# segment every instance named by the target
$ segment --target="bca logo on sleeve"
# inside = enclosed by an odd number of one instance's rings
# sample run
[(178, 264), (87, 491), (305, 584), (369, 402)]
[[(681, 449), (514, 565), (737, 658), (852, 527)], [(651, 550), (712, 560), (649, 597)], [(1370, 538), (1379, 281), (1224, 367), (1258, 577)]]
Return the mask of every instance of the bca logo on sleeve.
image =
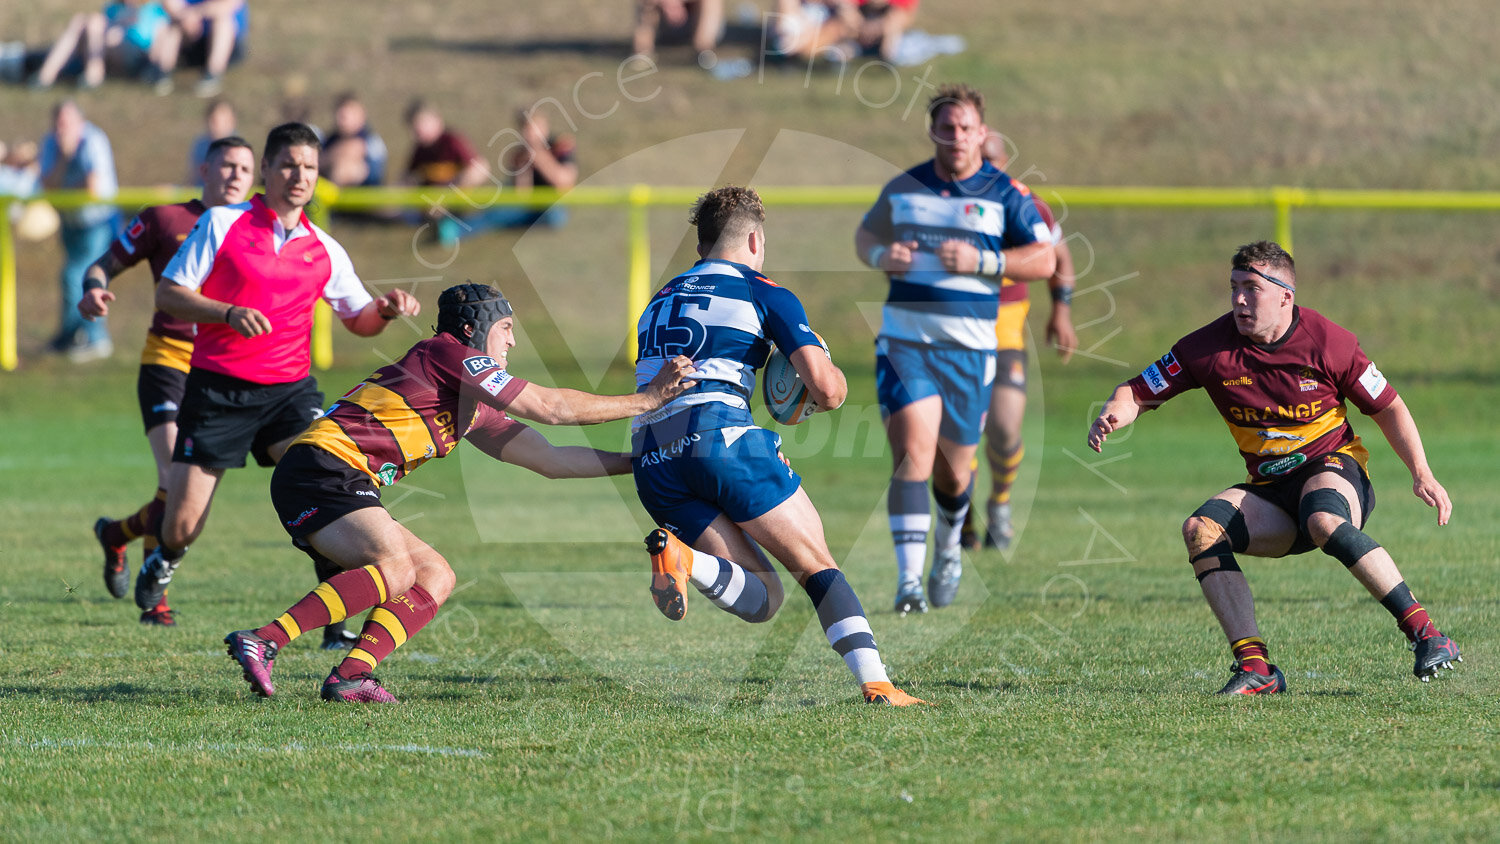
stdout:
[(476, 356), (467, 358), (462, 362), (470, 375), (476, 376), (485, 371), (500, 367), (491, 356)]

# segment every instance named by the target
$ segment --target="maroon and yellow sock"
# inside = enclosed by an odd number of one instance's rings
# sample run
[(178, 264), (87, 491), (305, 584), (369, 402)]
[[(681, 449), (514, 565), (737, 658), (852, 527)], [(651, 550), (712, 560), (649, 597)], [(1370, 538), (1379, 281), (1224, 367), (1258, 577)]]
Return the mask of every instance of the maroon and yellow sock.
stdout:
[(1231, 643), (1231, 647), (1234, 658), (1238, 661), (1242, 669), (1251, 671), (1264, 675), (1272, 675), (1272, 669), (1268, 658), (1269, 654), (1267, 646), (1260, 637), (1247, 637)]
[(164, 510), (166, 491), (158, 487), (155, 497), (136, 512), (124, 519), (110, 522), (102, 531), (103, 540), (108, 544), (117, 546), (126, 544), (136, 538), (153, 536), (157, 529), (159, 521)]
[(408, 591), (381, 604), (371, 612), (360, 633), (359, 641), (337, 668), (339, 675), (347, 679), (372, 670), (384, 659), (432, 620), (439, 605), (421, 585), (413, 585)]
[(256, 635), (273, 642), (279, 647), (284, 647), (304, 632), (356, 615), (373, 606), (384, 604), (388, 599), (387, 583), (377, 566), (369, 565), (358, 569), (343, 572), (322, 583), (271, 623), (254, 631)]
[(1004, 504), (1009, 502), (1011, 489), (1017, 478), (1020, 466), (1025, 453), (1024, 445), (1019, 444), (1009, 454), (1001, 454), (987, 444), (986, 451), (992, 478), (992, 487), (989, 504)]
[[(1415, 599), (1404, 581), (1396, 586), (1381, 600), (1381, 604), (1389, 611), (1396, 620), (1399, 627), (1409, 640), (1414, 641), (1432, 621), (1420, 603)], [(1434, 626), (1431, 632), (1436, 635), (1441, 635)]]

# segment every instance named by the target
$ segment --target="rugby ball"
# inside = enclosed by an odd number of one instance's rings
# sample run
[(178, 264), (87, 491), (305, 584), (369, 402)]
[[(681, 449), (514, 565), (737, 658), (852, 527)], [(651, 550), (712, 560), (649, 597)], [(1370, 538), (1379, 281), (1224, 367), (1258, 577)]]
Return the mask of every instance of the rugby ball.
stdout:
[(766, 406), (775, 420), (783, 425), (796, 425), (812, 416), (819, 408), (810, 396), (804, 383), (786, 355), (779, 348), (773, 347), (762, 373), (762, 395)]

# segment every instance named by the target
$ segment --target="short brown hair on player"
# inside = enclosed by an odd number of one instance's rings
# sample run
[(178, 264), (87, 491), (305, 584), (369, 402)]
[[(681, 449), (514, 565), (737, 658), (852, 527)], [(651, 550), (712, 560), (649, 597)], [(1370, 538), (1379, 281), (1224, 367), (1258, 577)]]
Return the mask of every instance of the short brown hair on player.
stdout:
[(1295, 266), (1292, 256), (1277, 243), (1263, 240), (1244, 245), (1237, 250), (1232, 259), (1232, 270), (1247, 270), (1254, 264), (1260, 264), (1284, 271), (1290, 277), (1283, 280), (1295, 283)]
[(699, 198), (692, 207), (688, 221), (697, 227), (699, 245), (710, 246), (718, 243), (725, 235), (739, 239), (762, 227), (765, 219), (764, 205), (756, 191), (748, 187), (724, 186), (708, 192)]
[(939, 109), (947, 105), (964, 104), (971, 105), (975, 110), (982, 123), (984, 119), (984, 95), (965, 83), (949, 83), (938, 87), (928, 104), (927, 113), (929, 123), (933, 122)]

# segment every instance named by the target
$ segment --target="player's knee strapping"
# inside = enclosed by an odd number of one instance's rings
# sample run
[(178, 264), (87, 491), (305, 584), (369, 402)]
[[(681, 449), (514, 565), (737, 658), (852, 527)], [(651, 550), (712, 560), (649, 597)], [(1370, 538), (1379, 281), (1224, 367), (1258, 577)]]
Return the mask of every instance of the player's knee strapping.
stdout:
[(1346, 522), (1352, 522), (1352, 513), (1348, 500), (1339, 492), (1330, 488), (1319, 488), (1308, 493), (1299, 500), (1298, 522), (1304, 530), (1311, 532), (1310, 519), (1319, 514), (1327, 514), (1338, 518)]
[(1214, 559), (1218, 562), (1214, 567), (1196, 572), (1195, 576), (1200, 582), (1210, 574), (1222, 571), (1241, 571), (1233, 554), (1248, 549), (1249, 537), (1243, 513), (1237, 507), (1221, 499), (1211, 499), (1191, 515), (1208, 525), (1186, 538), (1190, 560), (1196, 570), (1200, 561)]
[(1310, 534), (1310, 519), (1319, 514), (1328, 514), (1340, 519), (1341, 523), (1332, 533), (1322, 547), (1324, 552), (1338, 560), (1347, 568), (1354, 566), (1364, 555), (1381, 546), (1352, 523), (1352, 511), (1345, 496), (1333, 489), (1321, 488), (1310, 492), (1302, 498), (1299, 504), (1299, 521)]
[(1381, 547), (1379, 544), (1362, 531), (1349, 522), (1343, 522), (1332, 534), (1322, 548), (1324, 552), (1338, 560), (1347, 568), (1351, 568), (1368, 553)]

